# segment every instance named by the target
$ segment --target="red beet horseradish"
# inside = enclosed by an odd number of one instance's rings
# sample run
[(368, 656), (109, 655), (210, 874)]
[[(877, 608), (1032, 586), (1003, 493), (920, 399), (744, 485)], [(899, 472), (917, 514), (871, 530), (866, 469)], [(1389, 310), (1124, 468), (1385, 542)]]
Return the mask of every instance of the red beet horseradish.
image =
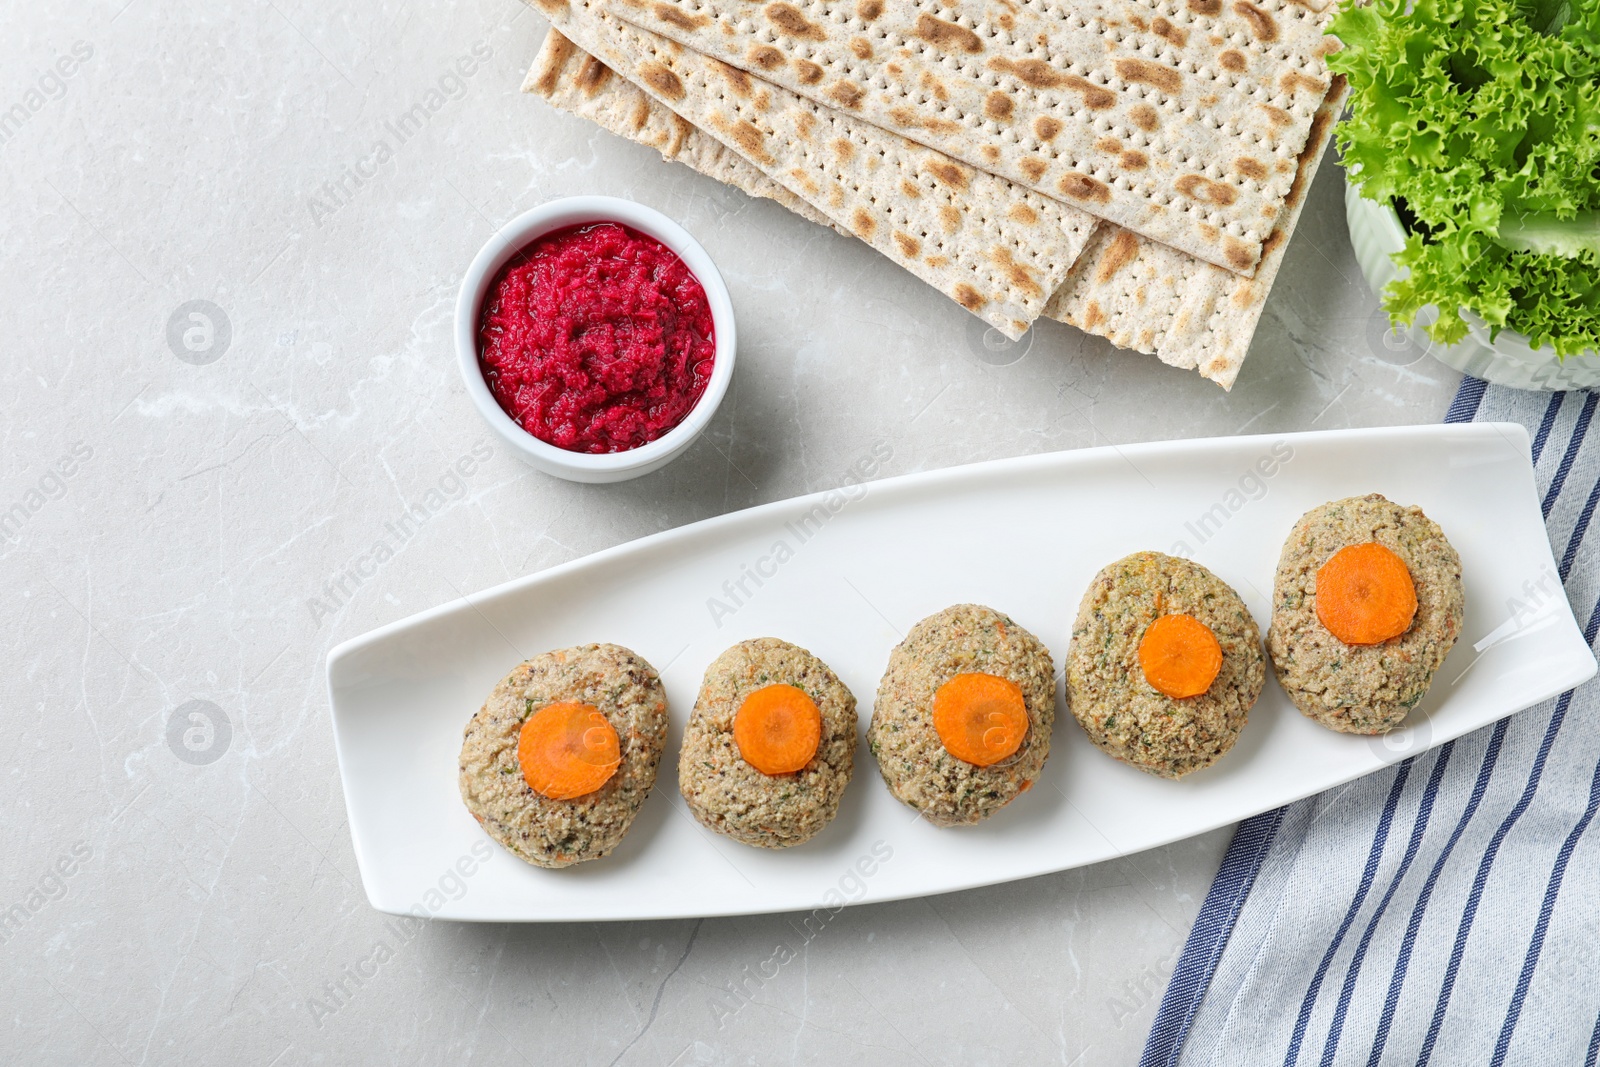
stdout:
[(617, 453), (651, 443), (680, 424), (699, 400), (711, 376), (715, 357), (715, 336), (711, 308), (701, 284), (677, 255), (660, 242), (618, 223), (602, 222), (560, 229), (538, 239), (516, 256), (493, 280), (479, 320), (479, 353), (484, 377), (501, 408), (530, 434), (557, 447), (579, 453)]

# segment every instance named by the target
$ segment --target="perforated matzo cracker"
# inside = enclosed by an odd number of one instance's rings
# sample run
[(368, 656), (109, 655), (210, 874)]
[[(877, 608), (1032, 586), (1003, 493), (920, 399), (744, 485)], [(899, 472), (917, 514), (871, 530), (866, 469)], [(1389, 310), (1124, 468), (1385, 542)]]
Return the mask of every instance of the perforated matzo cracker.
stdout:
[(1241, 274), (1251, 274), (1287, 194), (1313, 115), (1329, 84), (1323, 56), (1332, 43), (1321, 34), (1328, 17), (1307, 6), (1321, 0), (1098, 0), (1071, 4), (1042, 0), (603, 0), (615, 15), (806, 96), (1070, 203), (1136, 232)]
[[(1128, 348), (1156, 355), (1169, 364), (1195, 370), (1228, 389), (1235, 380), (1297, 216), (1347, 90), (1340, 78), (1321, 107), (1278, 228), (1270, 235), (1257, 277), (1247, 281), (1111, 225), (1100, 228), (1049, 305), (1047, 314)], [(754, 195), (770, 197), (815, 221), (828, 221), (776, 182), (667, 110), (623, 78), (599, 74), (607, 69), (552, 31), (524, 86), (561, 107), (588, 118), (612, 132), (657, 147), (666, 156)], [(1205, 327), (1173, 329), (1177, 319)]]
[(1012, 338), (1021, 337), (1067, 274), (1097, 223), (1092, 216), (838, 112), (605, 15), (592, 0), (536, 0), (558, 30), (685, 119), (693, 123), (834, 220)]

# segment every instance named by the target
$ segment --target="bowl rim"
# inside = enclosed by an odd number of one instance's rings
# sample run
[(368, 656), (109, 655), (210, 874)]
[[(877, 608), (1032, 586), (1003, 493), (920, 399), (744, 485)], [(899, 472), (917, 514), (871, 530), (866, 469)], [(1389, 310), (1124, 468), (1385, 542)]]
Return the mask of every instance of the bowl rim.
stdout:
[[(481, 247), (462, 277), (455, 308), (456, 357), (468, 394), (483, 417), (499, 435), (542, 469), (602, 477), (660, 465), (682, 450), (705, 428), (718, 408), (731, 380), (736, 349), (736, 328), (731, 300), (725, 283), (709, 254), (681, 225), (655, 209), (625, 198), (599, 195), (582, 195), (553, 199), (521, 213), (506, 223)], [(623, 224), (659, 241), (676, 254), (701, 283), (711, 311), (715, 336), (713, 372), (702, 394), (680, 424), (652, 442), (626, 451), (600, 454), (573, 452), (538, 439), (511, 418), (497, 402), (482, 373), (478, 349), (478, 321), (489, 287), (504, 265), (545, 234), (565, 227), (608, 221)]]

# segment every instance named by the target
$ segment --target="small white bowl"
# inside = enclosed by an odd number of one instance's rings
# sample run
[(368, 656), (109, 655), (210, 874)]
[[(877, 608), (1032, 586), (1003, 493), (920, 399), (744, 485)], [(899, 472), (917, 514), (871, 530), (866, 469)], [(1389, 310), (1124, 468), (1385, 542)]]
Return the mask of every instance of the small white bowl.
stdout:
[[(455, 326), (458, 363), (469, 395), (490, 427), (524, 460), (543, 472), (573, 481), (599, 483), (623, 481), (657, 470), (686, 450), (711, 420), (731, 381), (736, 349), (735, 321), (731, 301), (724, 281), (704, 248), (681, 226), (655, 210), (624, 199), (602, 196), (579, 196), (555, 200), (528, 211), (509, 222), (484, 245), (464, 275), (456, 303)], [(569, 451), (543, 441), (528, 433), (501, 408), (482, 374), (478, 346), (479, 318), (491, 283), (507, 263), (541, 236), (566, 227), (604, 221), (618, 222), (661, 242), (679, 256), (703, 287), (712, 315), (715, 339), (713, 372), (700, 398), (680, 424), (652, 442), (620, 453), (592, 454)]]

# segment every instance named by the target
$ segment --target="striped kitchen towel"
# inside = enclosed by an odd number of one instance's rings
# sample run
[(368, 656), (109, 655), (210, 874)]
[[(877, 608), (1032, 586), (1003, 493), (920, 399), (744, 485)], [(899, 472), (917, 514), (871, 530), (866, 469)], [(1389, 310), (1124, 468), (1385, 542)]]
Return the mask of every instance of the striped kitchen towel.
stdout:
[[(1176, 1067), (1523, 1064), (1595, 1067), (1600, 1044), (1600, 831), (1593, 828), (1600, 797), (1600, 681), (1591, 683), (1349, 785), (1249, 819), (1239, 826), (1165, 992), (1140, 1067)], [(1535, 394), (1494, 387), (1465, 378), (1446, 421), (1519, 421), (1528, 425), (1544, 513), (1566, 592), (1592, 647), (1600, 621), (1600, 534), (1585, 540), (1600, 494), (1600, 429), (1589, 433), (1599, 397), (1595, 393)]]

